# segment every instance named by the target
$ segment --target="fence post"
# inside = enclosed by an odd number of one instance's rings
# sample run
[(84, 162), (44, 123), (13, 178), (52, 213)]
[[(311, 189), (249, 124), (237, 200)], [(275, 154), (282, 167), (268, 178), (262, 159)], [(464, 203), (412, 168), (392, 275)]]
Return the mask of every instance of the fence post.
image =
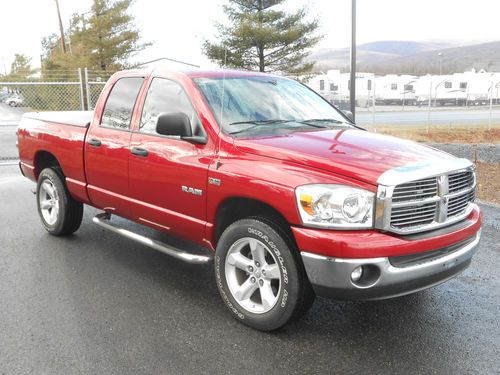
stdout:
[(373, 87), (372, 106), (372, 125), (374, 129), (375, 127), (375, 115), (376, 97), (376, 80), (374, 75), (373, 82)]
[(80, 108), (83, 112), (85, 110), (84, 97), (83, 86), (82, 73), (81, 68), (78, 68), (79, 83), (80, 93)]
[(491, 130), (492, 118), (492, 112), (493, 94), (494, 85), (493, 81), (491, 81), (490, 90), (490, 95), (489, 112), (489, 121), (488, 130)]
[(91, 97), (90, 90), (89, 77), (88, 72), (88, 68), (86, 67), (84, 68), (86, 89), (87, 105), (87, 109), (90, 110), (92, 109)]
[(428, 111), (427, 128), (427, 133), (429, 133), (430, 119), (431, 108), (432, 92), (432, 80), (430, 83), (429, 99), (428, 104)]

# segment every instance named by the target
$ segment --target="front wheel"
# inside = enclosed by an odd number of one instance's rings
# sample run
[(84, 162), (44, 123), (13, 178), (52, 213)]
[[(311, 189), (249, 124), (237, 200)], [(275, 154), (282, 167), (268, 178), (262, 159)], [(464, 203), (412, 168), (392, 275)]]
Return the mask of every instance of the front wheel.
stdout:
[(81, 225), (83, 214), (83, 204), (74, 200), (70, 195), (66, 187), (62, 173), (55, 169), (45, 168), (39, 175), (37, 186), (37, 203), (39, 215), (46, 230), (51, 234), (57, 236), (62, 236), (70, 234), (76, 231)]
[(314, 295), (293, 242), (285, 231), (271, 220), (260, 217), (239, 220), (228, 227), (221, 236), (217, 246), (215, 260), (215, 271), (216, 281), (221, 297), (232, 314), (236, 319), (249, 326), (261, 330), (268, 331), (278, 329), (292, 319), (298, 317), (308, 310), (314, 300)]

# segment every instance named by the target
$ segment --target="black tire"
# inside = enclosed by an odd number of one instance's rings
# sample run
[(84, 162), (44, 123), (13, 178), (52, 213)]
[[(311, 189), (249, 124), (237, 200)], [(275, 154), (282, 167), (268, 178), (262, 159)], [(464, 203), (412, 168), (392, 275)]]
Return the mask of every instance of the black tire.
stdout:
[[(285, 230), (267, 217), (252, 217), (237, 221), (229, 226), (223, 233), (217, 245), (214, 264), (216, 283), (223, 301), (235, 319), (246, 325), (259, 330), (268, 331), (275, 330), (281, 327), (291, 320), (301, 317), (311, 306), (314, 301), (315, 296), (306, 274), (299, 254), (293, 241)], [(259, 286), (259, 294), (252, 294), (251, 298), (238, 302), (229, 286), (226, 273), (231, 266), (227, 264), (228, 254), (239, 242), (254, 239), (265, 246), (267, 251), (273, 258), (268, 266), (273, 266), (275, 262), (278, 267), (280, 288), (274, 287), (276, 302), (270, 310), (261, 312), (254, 312), (244, 307), (241, 303), (250, 302), (252, 298), (263, 301)], [(238, 269), (241, 280), (248, 278), (245, 282), (255, 277), (256, 273), (245, 272)], [(257, 282), (262, 282), (258, 275)], [(257, 263), (252, 256), (252, 262)]]
[[(40, 174), (38, 178), (37, 189), (37, 206), (39, 215), (43, 225), (49, 234), (56, 236), (63, 236), (72, 234), (80, 227), (83, 216), (83, 204), (74, 200), (70, 195), (67, 189), (62, 171), (58, 168), (45, 168)], [(50, 200), (50, 196), (46, 191), (46, 187), (50, 185), (55, 190), (55, 198), (50, 202), (57, 201), (57, 211), (53, 217), (53, 221), (48, 219), (44, 215), (42, 206), (44, 201)]]

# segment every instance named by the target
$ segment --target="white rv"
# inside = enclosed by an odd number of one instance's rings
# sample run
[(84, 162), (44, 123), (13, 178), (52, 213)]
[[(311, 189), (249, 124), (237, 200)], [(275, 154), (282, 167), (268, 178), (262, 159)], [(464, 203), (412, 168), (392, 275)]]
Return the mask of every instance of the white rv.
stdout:
[[(341, 73), (340, 70), (330, 70), (325, 73), (319, 74), (311, 78), (307, 83), (307, 85), (333, 104), (341, 108), (346, 108), (349, 106), (350, 94), (350, 73)], [(373, 97), (374, 83), (374, 73), (363, 73), (361, 72), (356, 74), (356, 105), (365, 107), (371, 105), (371, 98)]]
[(415, 84), (417, 81), (417, 77), (409, 75), (388, 75), (377, 77), (376, 80), (375, 95), (377, 104), (392, 105), (390, 104), (403, 105), (412, 105), (416, 104), (415, 89)]

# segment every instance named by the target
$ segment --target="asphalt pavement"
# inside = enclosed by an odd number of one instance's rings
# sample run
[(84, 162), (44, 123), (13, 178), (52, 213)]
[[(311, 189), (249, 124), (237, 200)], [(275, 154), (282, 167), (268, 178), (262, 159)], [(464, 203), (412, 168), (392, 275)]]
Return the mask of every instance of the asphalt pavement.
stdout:
[[(476, 125), (487, 125), (490, 120), (490, 112), (488, 107), (470, 108), (460, 107), (430, 108), (430, 114), (428, 109), (415, 107), (406, 107), (403, 111), (402, 109), (396, 110), (386, 106), (375, 107), (375, 116), (371, 113), (371, 108), (358, 108), (356, 114), (356, 122), (360, 125), (378, 125), (415, 127), (427, 124), (436, 125), (467, 125), (471, 126)], [(500, 121), (500, 108), (496, 105), (491, 112), (491, 118), (492, 124), (498, 124)]]
[(130, 374), (134, 373), (155, 374), (278, 374), (347, 373), (388, 374), (494, 374), (500, 372), (500, 231), (500, 208), (483, 205), (486, 220), (480, 249), (470, 268), (453, 280), (423, 292), (390, 300), (373, 302), (342, 302), (319, 298), (304, 318), (274, 333), (263, 333), (243, 326), (232, 318), (218, 296), (211, 266), (188, 265), (101, 229), (90, 222), (97, 210), (86, 208), (84, 222), (79, 231), (69, 238), (53, 238), (43, 230), (36, 212), (35, 198), (30, 190), (34, 185), (20, 175), (16, 166), (0, 166), (0, 300), (0, 374)]

